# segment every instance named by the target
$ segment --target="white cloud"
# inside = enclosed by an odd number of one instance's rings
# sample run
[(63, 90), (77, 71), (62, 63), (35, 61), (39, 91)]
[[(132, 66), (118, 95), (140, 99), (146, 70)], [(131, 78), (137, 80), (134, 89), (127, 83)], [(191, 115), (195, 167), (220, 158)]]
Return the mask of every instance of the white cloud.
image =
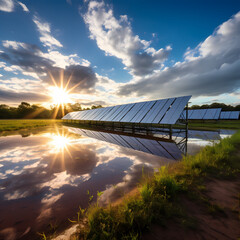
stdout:
[(122, 95), (135, 94), (138, 96), (144, 95), (150, 98), (154, 98), (176, 96), (182, 95), (205, 96), (216, 96), (225, 93), (231, 93), (237, 91), (240, 86), (240, 50), (239, 46), (240, 32), (240, 12), (225, 22), (216, 29), (213, 34), (209, 36), (206, 40), (201, 43), (194, 49), (186, 49), (184, 61), (175, 63), (173, 66), (158, 71), (148, 76), (134, 79), (124, 86), (120, 86), (119, 94)]
[(0, 11), (11, 12), (15, 11), (14, 10), (14, 1), (12, 0), (0, 0)]
[(29, 12), (29, 10), (25, 4), (19, 1), (13, 0), (0, 0), (0, 11), (11, 12), (13, 12), (15, 9), (16, 5), (17, 5), (21, 6), (22, 10), (26, 12)]
[(28, 12), (29, 12), (29, 10), (25, 4), (19, 1), (18, 0), (18, 4), (22, 7), (23, 11)]
[(33, 22), (35, 23), (40, 34), (40, 40), (43, 44), (46, 47), (50, 47), (50, 49), (54, 48), (55, 47), (63, 47), (63, 46), (57, 39), (52, 36), (51, 35), (51, 31), (50, 24), (46, 22), (43, 22), (40, 18), (35, 15), (33, 18)]
[(131, 74), (138, 76), (141, 75), (146, 75), (151, 73), (156, 69), (161, 68), (161, 64), (165, 61), (171, 49), (170, 47), (163, 49), (156, 50), (153, 48), (149, 48), (151, 41), (141, 40), (138, 35), (134, 35), (129, 21), (126, 15), (122, 15), (119, 20), (115, 18), (113, 14), (113, 10), (102, 2), (92, 1), (88, 4), (88, 9), (87, 13), (83, 15), (84, 20), (88, 27), (90, 32), (90, 38), (96, 40), (98, 47), (106, 53), (106, 55), (114, 56), (122, 60), (123, 64), (130, 70)]

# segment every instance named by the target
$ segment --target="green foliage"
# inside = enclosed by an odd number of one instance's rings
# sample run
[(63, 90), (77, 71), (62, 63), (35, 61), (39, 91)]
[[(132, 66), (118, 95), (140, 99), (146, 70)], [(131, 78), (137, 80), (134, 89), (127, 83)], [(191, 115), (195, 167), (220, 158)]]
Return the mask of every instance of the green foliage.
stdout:
[(194, 105), (189, 108), (190, 109), (199, 109), (214, 108), (222, 108), (223, 111), (240, 111), (240, 105), (235, 106), (227, 105), (223, 103), (213, 103), (209, 105), (208, 104), (200, 105), (201, 106), (197, 105)]
[[(30, 105), (29, 103), (25, 102), (21, 102), (21, 104), (17, 107), (9, 107), (8, 105), (2, 104), (0, 106), (0, 119), (23, 119), (21, 118), (28, 119), (49, 119), (54, 118), (59, 119), (69, 112), (75, 111), (79, 111), (84, 110), (79, 103), (69, 104), (71, 103), (64, 104), (63, 106), (51, 105), (51, 109), (48, 109), (40, 105), (36, 104)], [(99, 108), (103, 106), (99, 105), (97, 106), (92, 106), (92, 110), (94, 108)]]
[(41, 239), (43, 240), (47, 240), (47, 238), (45, 234), (46, 233), (37, 233), (40, 237), (41, 235)]

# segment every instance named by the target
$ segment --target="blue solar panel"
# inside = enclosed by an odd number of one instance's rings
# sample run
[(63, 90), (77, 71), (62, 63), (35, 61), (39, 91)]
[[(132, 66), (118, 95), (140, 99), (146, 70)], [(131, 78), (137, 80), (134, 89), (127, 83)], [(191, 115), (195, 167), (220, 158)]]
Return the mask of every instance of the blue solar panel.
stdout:
[[(152, 101), (127, 104), (110, 107), (94, 109), (82, 111), (75, 112), (67, 115), (62, 118), (64, 119), (84, 120), (97, 121), (120, 122), (143, 123), (151, 123), (170, 124), (174, 124), (179, 118), (187, 102), (190, 98), (190, 96), (185, 96), (187, 97), (182, 97), (165, 99)], [(216, 113), (213, 114), (217, 115)]]
[(120, 122), (121, 122), (121, 120), (130, 110), (134, 105), (135, 104), (127, 104), (125, 108), (113, 119), (113, 121)]

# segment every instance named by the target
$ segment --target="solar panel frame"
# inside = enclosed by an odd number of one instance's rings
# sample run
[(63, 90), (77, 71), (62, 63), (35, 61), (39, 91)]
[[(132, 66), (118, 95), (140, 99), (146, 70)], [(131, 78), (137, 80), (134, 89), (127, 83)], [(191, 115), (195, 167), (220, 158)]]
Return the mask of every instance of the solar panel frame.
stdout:
[(118, 109), (115, 111), (113, 111), (115, 112), (111, 114), (108, 118), (109, 121), (114, 121), (114, 120), (127, 106), (125, 103), (124, 105), (120, 105)]

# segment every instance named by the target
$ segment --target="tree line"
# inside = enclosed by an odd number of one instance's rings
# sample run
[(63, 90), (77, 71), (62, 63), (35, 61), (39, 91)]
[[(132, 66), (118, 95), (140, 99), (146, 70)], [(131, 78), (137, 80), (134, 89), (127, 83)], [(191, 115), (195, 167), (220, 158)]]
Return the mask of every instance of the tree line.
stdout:
[(222, 108), (222, 111), (240, 111), (240, 105), (233, 106), (231, 105), (227, 105), (223, 103), (213, 103), (209, 105), (208, 104), (200, 105), (194, 105), (188, 108), (191, 109), (200, 109), (215, 108)]
[(70, 103), (58, 106), (57, 105), (53, 105), (48, 109), (38, 104), (32, 104), (32, 105), (26, 102), (21, 102), (21, 104), (16, 107), (11, 107), (5, 104), (1, 104), (0, 107), (0, 119), (56, 119), (60, 119), (66, 114), (73, 111), (79, 111), (93, 109), (102, 107), (101, 105), (97, 105), (97, 106), (94, 105), (90, 108), (82, 108), (81, 104), (77, 103), (71, 104)]
[[(16, 107), (11, 107), (7, 105), (3, 104), (0, 105), (0, 119), (52, 119), (56, 119), (54, 118), (60, 119), (66, 114), (73, 111), (79, 111), (93, 109), (103, 107), (100, 105), (94, 105), (90, 108), (82, 108), (81, 104), (79, 103), (69, 104), (71, 103), (65, 104), (62, 106), (52, 105), (50, 109), (48, 109), (38, 104), (32, 104), (32, 105), (26, 102), (21, 102), (21, 104)], [(194, 105), (188, 108), (191, 109), (195, 109), (216, 108), (222, 108), (222, 111), (240, 111), (240, 105), (235, 106), (227, 105), (223, 103), (213, 103), (209, 105), (208, 104), (202, 105)]]

